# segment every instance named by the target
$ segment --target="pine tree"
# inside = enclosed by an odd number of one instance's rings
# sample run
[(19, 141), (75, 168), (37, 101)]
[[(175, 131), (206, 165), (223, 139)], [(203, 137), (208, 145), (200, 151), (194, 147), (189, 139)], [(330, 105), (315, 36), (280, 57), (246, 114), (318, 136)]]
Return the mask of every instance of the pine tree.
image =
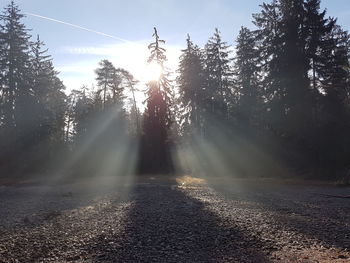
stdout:
[(165, 130), (170, 127), (171, 123), (171, 113), (168, 106), (171, 101), (171, 94), (169, 77), (169, 73), (166, 68), (165, 63), (167, 60), (165, 53), (166, 50), (160, 45), (166, 41), (160, 39), (157, 31), (155, 27), (153, 37), (155, 38), (155, 42), (151, 43), (148, 47), (151, 53), (148, 59), (148, 64), (155, 63), (161, 67), (161, 73), (158, 80), (153, 80), (148, 83), (147, 98), (147, 108), (146, 110), (149, 118), (154, 120), (159, 123), (159, 129), (166, 131)]
[(87, 91), (87, 87), (83, 86), (80, 90), (73, 90), (72, 93), (75, 98), (74, 111), (74, 122), (75, 140), (77, 143), (81, 142), (86, 139), (89, 134), (92, 122), (94, 110), (93, 100), (88, 96)]
[(283, 35), (284, 46), (280, 63), (282, 83), (281, 83), (285, 88), (285, 92), (284, 99), (287, 121), (285, 124), (293, 137), (300, 137), (296, 140), (300, 139), (305, 140), (312, 121), (312, 106), (308, 74), (309, 68), (309, 63), (305, 51), (307, 34), (304, 23), (305, 14), (302, 0), (281, 0), (282, 24), (281, 24)]
[(326, 18), (326, 10), (320, 11), (320, 0), (308, 0), (304, 2), (305, 16), (305, 29), (307, 37), (306, 38), (306, 55), (309, 62), (309, 66), (310, 70), (309, 74), (311, 82), (311, 89), (313, 110), (313, 120), (310, 129), (310, 134), (314, 134), (310, 139), (314, 153), (316, 166), (320, 166), (321, 164), (320, 156), (322, 155), (320, 151), (323, 139), (320, 130), (322, 114), (323, 102), (322, 72), (327, 63), (327, 59), (324, 55), (324, 49), (328, 49), (332, 41), (327, 37), (333, 29), (336, 21), (334, 19)]
[(261, 6), (262, 10), (261, 12), (253, 15), (253, 22), (258, 29), (256, 31), (257, 36), (258, 56), (261, 65), (260, 72), (262, 77), (263, 95), (263, 99), (265, 100), (266, 108), (264, 119), (265, 125), (272, 134), (280, 136), (283, 129), (283, 121), (285, 117), (285, 112), (282, 100), (284, 92), (281, 82), (279, 62), (283, 45), (281, 28), (280, 23), (281, 25), (282, 15), (279, 6), (278, 0), (274, 0), (269, 4), (263, 3)]
[(165, 53), (166, 50), (160, 45), (165, 43), (165, 41), (160, 39), (156, 28), (155, 27), (153, 37), (156, 39), (148, 47), (151, 53), (147, 63), (155, 63), (161, 67), (162, 71), (158, 79), (151, 81), (147, 84), (146, 99), (147, 104), (144, 115), (143, 126), (143, 134), (141, 152), (141, 170), (147, 170), (155, 172), (170, 170), (169, 141), (168, 133), (171, 125), (170, 105), (171, 97), (170, 82), (168, 78), (169, 74), (165, 66), (167, 59)]
[(32, 46), (31, 68), (32, 74), (33, 97), (35, 97), (36, 111), (32, 113), (37, 117), (36, 143), (45, 141), (51, 149), (56, 147), (64, 142), (64, 127), (65, 123), (64, 118), (66, 107), (66, 97), (64, 93), (65, 88), (62, 82), (58, 77), (58, 72), (53, 68), (52, 59), (49, 55), (46, 55), (47, 49), (43, 50), (44, 43), (40, 39), (38, 35), (36, 42)]
[(111, 71), (111, 79), (110, 88), (112, 92), (112, 98), (113, 104), (118, 105), (121, 109), (123, 106), (125, 97), (124, 93), (125, 85), (124, 81), (125, 75), (125, 70), (121, 68), (115, 68), (113, 67)]
[(102, 60), (99, 64), (99, 68), (95, 70), (96, 75), (97, 85), (101, 88), (103, 101), (103, 108), (105, 108), (106, 107), (107, 95), (108, 90), (112, 83), (113, 74), (115, 69), (113, 65), (110, 61), (106, 60)]
[(136, 131), (134, 132), (136, 135), (140, 135), (140, 113), (137, 105), (135, 93), (136, 92), (138, 91), (136, 85), (138, 82), (131, 73), (124, 69), (119, 69), (119, 70), (123, 77), (123, 81), (125, 82), (125, 87), (131, 92), (132, 96), (132, 102), (133, 106), (131, 112), (132, 119), (131, 122), (135, 123)]
[(306, 52), (307, 56), (310, 61), (310, 67), (312, 71), (311, 77), (313, 90), (315, 91), (320, 88), (319, 69), (323, 65), (324, 59), (321, 54), (321, 50), (324, 45), (326, 35), (331, 32), (335, 24), (335, 20), (331, 19), (325, 18), (326, 10), (320, 12), (320, 0), (307, 0), (304, 4), (306, 13), (305, 20), (305, 24), (307, 36), (306, 40), (307, 40)]
[(327, 48), (324, 46), (321, 53), (326, 63), (322, 66), (320, 71), (322, 87), (324, 94), (321, 100), (321, 115), (320, 119), (321, 123), (319, 138), (321, 146), (322, 158), (320, 165), (327, 167), (328, 173), (332, 174), (340, 170), (345, 166), (349, 164), (348, 160), (350, 144), (348, 137), (350, 130), (349, 111), (347, 107), (347, 100), (349, 85), (349, 51), (350, 47), (349, 34), (336, 25), (328, 35)]
[(235, 93), (238, 99), (237, 105), (235, 109), (237, 112), (237, 117), (239, 125), (246, 128), (254, 126), (256, 127), (259, 120), (259, 113), (262, 109), (260, 105), (261, 95), (259, 79), (259, 59), (256, 47), (256, 35), (246, 27), (242, 27), (237, 38), (236, 52), (234, 72), (235, 78), (235, 87), (236, 91)]
[(100, 67), (95, 70), (96, 75), (97, 85), (101, 88), (103, 105), (104, 110), (108, 106), (114, 105), (122, 108), (125, 97), (123, 93), (124, 89), (123, 81), (124, 75), (123, 76), (124, 69), (119, 68), (115, 68), (111, 62), (107, 60), (102, 60), (99, 64)]
[(2, 112), (3, 110), (3, 130), (6, 131), (6, 138), (14, 143), (14, 139), (19, 143), (18, 139), (21, 137), (22, 144), (24, 137), (31, 125), (30, 107), (33, 103), (30, 81), (30, 36), (24, 24), (20, 21), (24, 16), (20, 11), (17, 5), (12, 1), (5, 9), (3, 13), (0, 17), (1, 29), (0, 55), (1, 73), (1, 82), (3, 97)]
[(259, 58), (261, 67), (262, 85), (264, 88), (264, 94), (263, 98), (265, 102), (266, 110), (264, 118), (265, 127), (274, 135), (276, 139), (283, 142), (284, 147), (288, 147), (299, 154), (288, 156), (290, 163), (296, 164), (301, 168), (306, 168), (309, 164), (313, 149), (315, 145), (311, 139), (314, 135), (315, 121), (314, 115), (316, 106), (315, 93), (311, 88), (309, 74), (311, 69), (308, 54), (308, 48), (310, 29), (307, 25), (306, 20), (307, 14), (303, 0), (276, 0), (269, 4), (262, 4), (262, 11), (258, 14), (254, 15), (254, 23), (258, 27), (257, 34), (257, 40), (259, 52)]
[(265, 76), (264, 83), (267, 99), (269, 104), (267, 117), (273, 130), (280, 135), (290, 137), (294, 140), (303, 139), (310, 126), (309, 125), (312, 119), (312, 110), (311, 95), (308, 74), (310, 68), (306, 53), (306, 44), (307, 32), (305, 24), (305, 12), (302, 0), (275, 0), (270, 5), (264, 3), (262, 13), (253, 16), (258, 29), (257, 33), (260, 44), (260, 57), (262, 60), (262, 71)]
[(216, 28), (213, 36), (209, 40), (205, 46), (205, 98), (206, 102), (204, 107), (209, 115), (218, 116), (227, 120), (228, 108), (228, 103), (227, 98), (231, 97), (232, 81), (231, 60), (229, 57), (230, 52), (228, 44), (221, 40), (220, 31)]
[(180, 58), (177, 81), (179, 88), (179, 93), (184, 110), (183, 117), (183, 123), (184, 129), (189, 129), (194, 128), (197, 132), (201, 133), (200, 128), (201, 130), (202, 121), (203, 117), (202, 100), (204, 93), (204, 73), (203, 56), (202, 52), (199, 47), (192, 42), (189, 35), (188, 36), (186, 41), (188, 46), (182, 52)]
[[(26, 154), (27, 150), (31, 149), (35, 140), (35, 133), (36, 125), (34, 112), (35, 108), (35, 99), (33, 95), (30, 65), (30, 36), (25, 26), (21, 21), (24, 16), (20, 11), (17, 5), (12, 1), (4, 10), (0, 17), (0, 78), (1, 91), (2, 95), (0, 137), (1, 159), (6, 167), (10, 167), (12, 163), (16, 163), (16, 168), (23, 167), (28, 167), (30, 155)], [(21, 158), (20, 166), (16, 162), (17, 158)]]

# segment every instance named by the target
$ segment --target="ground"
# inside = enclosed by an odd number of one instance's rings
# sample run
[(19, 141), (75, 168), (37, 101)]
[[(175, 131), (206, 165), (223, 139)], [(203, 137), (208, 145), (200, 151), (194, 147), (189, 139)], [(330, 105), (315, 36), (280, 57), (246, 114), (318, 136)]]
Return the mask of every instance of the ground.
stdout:
[(177, 178), (154, 177), (149, 176), (131, 181), (118, 181), (117, 186), (110, 182), (103, 184), (103, 180), (81, 184), (74, 183), (58, 184), (20, 184), (0, 186), (0, 262), (175, 262), (350, 262), (350, 199), (336, 198), (324, 195), (349, 195), (350, 188), (327, 185), (256, 179), (249, 180), (212, 178), (205, 180), (188, 176)]

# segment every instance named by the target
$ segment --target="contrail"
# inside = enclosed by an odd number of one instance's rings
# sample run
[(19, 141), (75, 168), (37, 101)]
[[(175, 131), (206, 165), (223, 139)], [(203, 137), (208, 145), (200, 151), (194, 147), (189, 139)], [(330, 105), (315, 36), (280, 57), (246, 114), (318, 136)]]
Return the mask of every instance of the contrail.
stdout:
[(87, 28), (77, 25), (59, 20), (36, 14), (26, 12), (25, 14), (36, 17), (59, 23), (73, 27), (84, 30), (90, 32), (98, 34), (104, 36), (117, 40), (128, 43), (134, 43), (130, 41), (125, 39), (124, 39), (111, 35), (101, 32), (97, 31)]

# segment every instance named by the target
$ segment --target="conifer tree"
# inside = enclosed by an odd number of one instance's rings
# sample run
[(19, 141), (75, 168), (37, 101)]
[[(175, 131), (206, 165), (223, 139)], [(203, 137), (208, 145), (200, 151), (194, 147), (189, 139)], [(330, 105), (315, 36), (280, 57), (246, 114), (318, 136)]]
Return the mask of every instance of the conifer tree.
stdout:
[(326, 14), (326, 10), (320, 11), (320, 0), (308, 0), (304, 2), (305, 13), (305, 28), (307, 35), (307, 41), (306, 50), (307, 58), (309, 59), (310, 67), (312, 71), (311, 77), (312, 83), (312, 87), (315, 92), (321, 87), (320, 78), (319, 74), (320, 68), (324, 62), (324, 58), (322, 57), (321, 52), (322, 48), (327, 45), (327, 41), (326, 37), (332, 30), (335, 24), (335, 20), (333, 19), (325, 18)]
[(32, 113), (37, 116), (37, 129), (36, 134), (37, 138), (36, 143), (45, 141), (46, 143), (51, 144), (50, 147), (54, 147), (64, 142), (64, 127), (65, 123), (64, 119), (66, 104), (66, 95), (63, 93), (65, 88), (62, 82), (58, 77), (58, 72), (54, 70), (51, 57), (45, 53), (47, 53), (47, 49), (43, 50), (44, 43), (40, 39), (38, 35), (36, 42), (32, 45), (31, 65), (32, 77), (33, 95), (35, 98), (36, 107), (37, 111)]
[(97, 85), (101, 88), (102, 94), (103, 108), (105, 109), (107, 100), (108, 90), (112, 83), (112, 77), (115, 69), (113, 65), (110, 61), (106, 60), (102, 60), (99, 64), (100, 67), (95, 70), (96, 75)]
[(254, 33), (246, 27), (242, 27), (237, 38), (237, 40), (234, 73), (235, 79), (235, 93), (238, 100), (235, 108), (239, 125), (246, 128), (250, 126), (256, 126), (259, 119), (260, 111), (262, 110), (260, 101), (262, 94), (260, 90), (259, 75), (259, 59), (256, 46), (256, 37)]
[(136, 86), (138, 82), (131, 73), (124, 69), (119, 69), (119, 70), (123, 77), (123, 81), (125, 82), (125, 87), (131, 92), (132, 98), (132, 102), (133, 106), (131, 112), (134, 113), (130, 115), (133, 117), (131, 121), (135, 124), (136, 128), (136, 132), (135, 133), (136, 135), (140, 135), (140, 113), (137, 104), (135, 92), (139, 91), (138, 90)]
[(306, 45), (307, 31), (304, 24), (305, 16), (303, 1), (299, 0), (275, 0), (270, 4), (263, 4), (261, 13), (254, 15), (254, 23), (258, 27), (257, 34), (259, 45), (259, 54), (261, 61), (261, 69), (264, 76), (265, 95), (268, 105), (267, 119), (269, 123), (270, 129), (280, 136), (290, 136), (296, 139), (298, 133), (304, 134), (308, 131), (311, 120), (312, 105), (310, 98), (310, 91), (308, 75), (309, 65), (306, 54)]
[(203, 107), (202, 101), (204, 94), (204, 69), (203, 54), (199, 47), (191, 41), (189, 34), (186, 41), (187, 44), (186, 49), (182, 50), (180, 58), (177, 81), (179, 88), (179, 93), (184, 110), (183, 117), (183, 125), (185, 129), (193, 128), (200, 133), (200, 128), (202, 124)]
[(228, 109), (228, 99), (231, 95), (232, 83), (232, 72), (230, 64), (231, 60), (229, 56), (230, 52), (229, 47), (226, 42), (222, 41), (220, 34), (220, 31), (216, 28), (213, 36), (209, 40), (205, 46), (205, 89), (206, 93), (205, 95), (206, 105), (204, 106), (209, 114), (214, 115), (220, 116), (225, 119), (227, 119)]
[(102, 60), (99, 64), (100, 67), (95, 70), (97, 83), (101, 90), (102, 96), (103, 106), (104, 110), (107, 106), (107, 104), (112, 105), (118, 105), (121, 109), (123, 106), (123, 101), (125, 97), (123, 93), (124, 89), (123, 81), (124, 75), (123, 76), (124, 69), (119, 68), (115, 68), (111, 62), (107, 60)]
[(31, 107), (34, 103), (30, 78), (30, 36), (24, 24), (20, 21), (24, 16), (20, 11), (17, 5), (12, 0), (0, 17), (0, 29), (1, 33), (0, 48), (1, 87), (2, 91), (2, 129), (5, 134), (2, 138), (6, 138), (12, 145), (23, 146), (30, 140), (32, 122)]
[(94, 109), (93, 100), (88, 96), (87, 92), (87, 88), (88, 87), (84, 86), (79, 90), (73, 90), (72, 93), (75, 98), (74, 111), (74, 121), (75, 141), (77, 142), (81, 141), (86, 138), (90, 131), (92, 119), (93, 117)]
[(322, 87), (325, 94), (321, 99), (320, 129), (317, 137), (321, 146), (319, 155), (322, 156), (319, 165), (323, 167), (327, 166), (327, 172), (330, 174), (334, 173), (349, 165), (348, 159), (350, 146), (350, 141), (347, 135), (350, 131), (349, 110), (347, 103), (347, 99), (349, 86), (349, 56), (348, 56), (350, 45), (348, 33), (339, 26), (335, 26), (332, 31), (328, 36), (328, 43), (327, 48), (323, 47), (321, 54), (325, 59), (326, 63), (322, 66), (320, 71)]
[(171, 124), (170, 106), (171, 100), (170, 80), (168, 79), (169, 73), (166, 68), (165, 63), (167, 60), (165, 53), (166, 50), (160, 45), (165, 43), (165, 41), (160, 39), (156, 28), (155, 27), (153, 36), (155, 40), (148, 47), (151, 53), (147, 63), (156, 63), (162, 70), (158, 79), (150, 81), (147, 85), (146, 98), (147, 105), (145, 110), (143, 124), (143, 134), (141, 152), (141, 170), (147, 170), (155, 172), (162, 171), (166, 171), (170, 169), (169, 135), (169, 131)]

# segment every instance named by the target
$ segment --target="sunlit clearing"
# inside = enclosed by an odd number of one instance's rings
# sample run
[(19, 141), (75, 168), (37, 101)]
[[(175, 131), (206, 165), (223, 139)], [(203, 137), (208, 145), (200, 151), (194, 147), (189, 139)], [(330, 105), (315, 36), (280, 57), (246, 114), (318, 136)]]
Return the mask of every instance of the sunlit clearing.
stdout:
[(151, 81), (155, 81), (159, 80), (159, 79), (161, 75), (163, 70), (162, 69), (161, 65), (160, 65), (157, 63), (151, 63), (147, 65), (145, 72), (145, 78), (147, 81), (147, 82)]
[(186, 175), (176, 178), (176, 182), (181, 186), (194, 185), (202, 185), (206, 184), (206, 181), (204, 179), (191, 176), (187, 175)]

